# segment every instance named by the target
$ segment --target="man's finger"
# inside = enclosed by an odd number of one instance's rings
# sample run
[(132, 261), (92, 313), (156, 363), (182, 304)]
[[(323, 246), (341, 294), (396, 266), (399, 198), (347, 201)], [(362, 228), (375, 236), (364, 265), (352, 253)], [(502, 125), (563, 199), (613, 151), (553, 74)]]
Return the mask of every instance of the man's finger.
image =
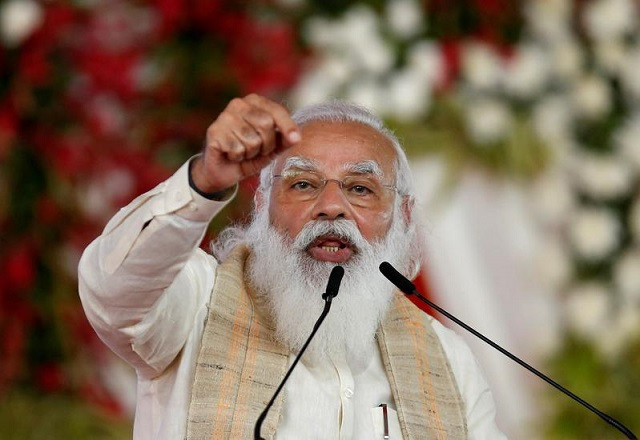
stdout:
[(244, 116), (244, 120), (253, 127), (254, 131), (260, 136), (261, 140), (260, 151), (261, 155), (265, 156), (272, 152), (277, 147), (276, 143), (276, 127), (274, 119), (268, 112), (263, 110), (260, 108), (253, 106), (251, 110)]
[(251, 159), (259, 155), (262, 149), (263, 139), (260, 134), (258, 134), (252, 125), (243, 120), (242, 122), (236, 125), (233, 131), (233, 133), (237, 139), (241, 142), (245, 150), (245, 159)]
[(225, 137), (224, 141), (220, 143), (223, 147), (222, 150), (226, 156), (229, 161), (234, 162), (240, 162), (245, 160), (246, 149), (242, 142), (233, 134), (230, 134)]
[(268, 154), (270, 155), (256, 157), (255, 159), (247, 161), (241, 162), (240, 166), (242, 170), (242, 175), (249, 176), (257, 174), (273, 160), (276, 156), (276, 154)]
[(260, 108), (267, 111), (273, 118), (276, 128), (282, 133), (284, 142), (290, 147), (298, 143), (301, 139), (300, 131), (296, 123), (294, 122), (289, 113), (283, 106), (258, 95), (253, 94), (246, 97), (247, 102)]

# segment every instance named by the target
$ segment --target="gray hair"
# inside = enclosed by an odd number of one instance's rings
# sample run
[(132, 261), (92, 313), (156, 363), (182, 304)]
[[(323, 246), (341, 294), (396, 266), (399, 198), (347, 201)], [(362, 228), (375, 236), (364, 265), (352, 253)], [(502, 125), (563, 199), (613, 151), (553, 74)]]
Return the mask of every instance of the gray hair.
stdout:
[[(292, 118), (300, 127), (308, 123), (319, 121), (332, 122), (357, 122), (372, 128), (377, 131), (389, 140), (395, 149), (396, 155), (395, 163), (396, 179), (395, 185), (401, 195), (407, 195), (413, 198), (415, 193), (413, 180), (405, 152), (399, 140), (394, 133), (385, 126), (381, 119), (364, 107), (346, 101), (336, 100), (330, 102), (312, 105), (302, 108), (293, 113)], [(260, 184), (258, 190), (267, 196), (269, 192), (270, 179), (276, 162), (272, 162), (260, 172)]]

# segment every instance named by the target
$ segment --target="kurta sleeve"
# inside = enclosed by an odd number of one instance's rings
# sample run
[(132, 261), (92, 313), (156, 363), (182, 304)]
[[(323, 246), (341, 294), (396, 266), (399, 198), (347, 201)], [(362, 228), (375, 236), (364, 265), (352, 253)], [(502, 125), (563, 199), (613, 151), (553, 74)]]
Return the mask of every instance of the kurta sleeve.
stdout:
[(185, 342), (197, 311), (207, 304), (215, 276), (216, 261), (198, 247), (211, 220), (225, 205), (228, 201), (211, 201), (199, 195), (188, 186), (188, 163), (185, 163), (171, 178), (134, 200), (111, 219), (100, 236), (85, 249), (79, 264), (79, 293), (86, 315), (99, 336), (111, 349), (137, 369), (138, 373), (150, 377), (158, 376), (175, 359)]

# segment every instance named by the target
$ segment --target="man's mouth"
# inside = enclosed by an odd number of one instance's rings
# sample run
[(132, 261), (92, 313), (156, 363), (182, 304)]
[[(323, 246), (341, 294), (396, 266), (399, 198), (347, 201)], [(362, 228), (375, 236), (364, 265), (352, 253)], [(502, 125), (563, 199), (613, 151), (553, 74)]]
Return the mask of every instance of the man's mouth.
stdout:
[(334, 236), (322, 236), (312, 242), (307, 249), (307, 253), (313, 258), (322, 261), (326, 261), (340, 263), (344, 262), (350, 259), (354, 252), (354, 247), (348, 240)]

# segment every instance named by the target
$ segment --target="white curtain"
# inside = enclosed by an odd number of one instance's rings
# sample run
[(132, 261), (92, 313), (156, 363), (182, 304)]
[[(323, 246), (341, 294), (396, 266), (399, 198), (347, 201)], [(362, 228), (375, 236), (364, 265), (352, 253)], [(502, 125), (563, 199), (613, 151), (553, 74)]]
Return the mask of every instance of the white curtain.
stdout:
[[(418, 195), (415, 213), (425, 228), (425, 273), (434, 301), (451, 313), (517, 356), (544, 372), (542, 353), (552, 341), (557, 322), (551, 296), (535, 281), (535, 257), (540, 235), (528, 213), (526, 190), (510, 180), (497, 178), (477, 170), (466, 171), (447, 189), (445, 181), (446, 175), (444, 163), (435, 158), (423, 158), (412, 163)], [(535, 418), (542, 404), (535, 396), (540, 391), (547, 391), (541, 380), (446, 318), (438, 314), (438, 319), (463, 337), (479, 360), (492, 389), (497, 407), (499, 427), (512, 439), (536, 439), (541, 427), (536, 425)]]

